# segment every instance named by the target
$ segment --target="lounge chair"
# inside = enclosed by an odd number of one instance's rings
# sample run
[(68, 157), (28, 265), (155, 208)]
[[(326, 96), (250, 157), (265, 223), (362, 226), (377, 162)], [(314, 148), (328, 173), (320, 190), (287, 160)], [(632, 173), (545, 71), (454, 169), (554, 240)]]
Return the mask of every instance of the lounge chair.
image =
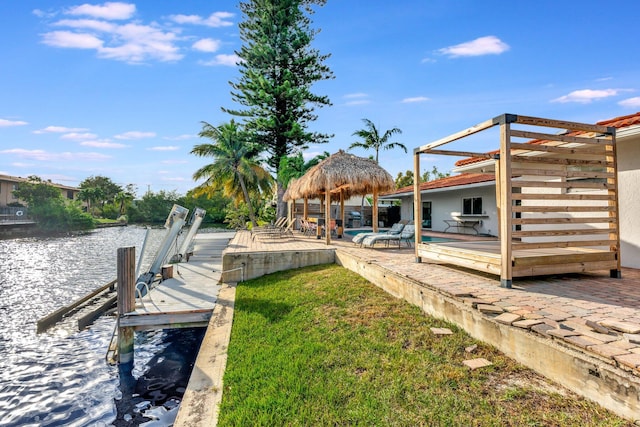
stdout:
[(364, 232), (356, 234), (352, 239), (352, 243), (362, 246), (363, 242), (367, 237), (377, 235), (393, 235), (400, 234), (405, 226), (404, 224), (399, 222), (392, 225), (390, 229), (384, 232)]
[(285, 235), (293, 235), (293, 227), (295, 223), (295, 218), (288, 220), (285, 217), (285, 222), (278, 227), (269, 228), (260, 230), (252, 233), (252, 240), (255, 240), (256, 236), (276, 237), (281, 237)]
[(281, 228), (286, 224), (287, 218), (285, 217), (280, 217), (273, 223), (261, 226), (253, 227), (251, 230), (251, 235), (263, 232), (277, 229)]
[(374, 235), (366, 237), (363, 241), (363, 246), (368, 247), (373, 247), (376, 243), (380, 242), (384, 242), (386, 244), (387, 248), (391, 242), (398, 242), (398, 248), (400, 248), (402, 242), (406, 242), (409, 247), (411, 247), (411, 243), (415, 237), (415, 227), (412, 223), (408, 225), (406, 225), (400, 234), (393, 235), (387, 234), (382, 234)]

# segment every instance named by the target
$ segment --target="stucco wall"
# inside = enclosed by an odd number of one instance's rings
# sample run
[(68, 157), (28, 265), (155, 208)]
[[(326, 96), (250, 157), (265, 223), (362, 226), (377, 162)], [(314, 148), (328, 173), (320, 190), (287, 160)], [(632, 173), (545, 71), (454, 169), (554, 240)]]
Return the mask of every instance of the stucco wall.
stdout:
[[(460, 214), (462, 210), (462, 199), (469, 197), (482, 197), (482, 204), (484, 212), (483, 216), (476, 218), (483, 223), (475, 228), (482, 234), (497, 235), (498, 228), (495, 189), (494, 184), (478, 186), (470, 185), (466, 188), (460, 189), (449, 189), (446, 191), (431, 191), (422, 194), (422, 202), (432, 201), (432, 231), (443, 231), (448, 227), (444, 220), (451, 220), (453, 215)], [(413, 196), (402, 197), (401, 214), (402, 219), (414, 219), (413, 204)], [(470, 233), (470, 230), (465, 230), (461, 229), (460, 232)], [(454, 228), (447, 231), (455, 232)]]
[(632, 138), (618, 138), (618, 153), (619, 195), (620, 221), (621, 247), (621, 262), (624, 267), (640, 268), (640, 135)]

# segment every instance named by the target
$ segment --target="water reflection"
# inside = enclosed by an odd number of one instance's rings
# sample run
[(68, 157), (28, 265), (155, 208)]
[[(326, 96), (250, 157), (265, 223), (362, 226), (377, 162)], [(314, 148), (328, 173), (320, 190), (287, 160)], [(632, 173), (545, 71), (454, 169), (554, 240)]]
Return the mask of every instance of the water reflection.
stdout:
[[(32, 238), (0, 240), (0, 259), (4, 260), (0, 274), (0, 356), (0, 426), (38, 426), (137, 425), (154, 420), (151, 425), (171, 425), (160, 423), (174, 415), (193, 362), (187, 357), (195, 357), (202, 337), (200, 330), (155, 331), (135, 333), (135, 362), (130, 376), (131, 384), (120, 384), (118, 368), (105, 364), (105, 355), (115, 324), (115, 318), (104, 316), (84, 331), (77, 332), (69, 328), (58, 327), (41, 334), (36, 334), (36, 321), (72, 301), (115, 278), (118, 247), (135, 246), (138, 255), (146, 232), (144, 228), (131, 226), (105, 229), (79, 236), (58, 238)], [(143, 270), (148, 267), (165, 233), (165, 229), (151, 230), (147, 245), (148, 257), (142, 260)], [(172, 379), (176, 381), (174, 386), (167, 385)], [(183, 380), (176, 379), (183, 374)]]

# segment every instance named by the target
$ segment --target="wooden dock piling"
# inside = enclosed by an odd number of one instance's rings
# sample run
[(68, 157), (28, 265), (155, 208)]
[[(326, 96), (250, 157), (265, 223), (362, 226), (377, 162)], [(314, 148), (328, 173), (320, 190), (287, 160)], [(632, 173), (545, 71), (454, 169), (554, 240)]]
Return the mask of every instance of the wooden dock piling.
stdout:
[(118, 362), (121, 364), (133, 364), (134, 348), (134, 329), (130, 327), (120, 327), (120, 320), (125, 314), (135, 310), (135, 288), (136, 284), (135, 269), (135, 247), (126, 247), (117, 249), (117, 281), (118, 285), (117, 290), (118, 301), (117, 305), (118, 309)]

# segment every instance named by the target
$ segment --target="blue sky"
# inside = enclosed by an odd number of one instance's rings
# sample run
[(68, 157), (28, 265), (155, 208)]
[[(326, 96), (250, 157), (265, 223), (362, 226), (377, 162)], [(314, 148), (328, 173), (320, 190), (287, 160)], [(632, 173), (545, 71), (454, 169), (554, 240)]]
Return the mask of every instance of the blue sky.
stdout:
[[(510, 113), (586, 122), (593, 122), (640, 111), (640, 58), (638, 52), (640, 1), (551, 1), (401, 0), (330, 0), (312, 16), (314, 28), (321, 30), (312, 46), (331, 56), (327, 62), (336, 78), (313, 86), (316, 93), (329, 96), (334, 105), (315, 110), (319, 116), (312, 129), (336, 135), (329, 144), (311, 146), (304, 156), (345, 149), (356, 139), (351, 134), (362, 127), (362, 118), (371, 119), (382, 131), (397, 126), (404, 132), (394, 139), (408, 146), (408, 155), (399, 150), (380, 152), (380, 164), (393, 175), (412, 168), (412, 149), (501, 114)], [(68, 0), (5, 1), (0, 19), (0, 43), (3, 47), (0, 71), (0, 174), (26, 177), (33, 174), (73, 187), (89, 176), (104, 175), (121, 185), (136, 184), (140, 196), (146, 191), (175, 190), (182, 195), (196, 185), (191, 174), (207, 161), (189, 154), (193, 146), (204, 141), (197, 137), (202, 120), (217, 125), (230, 120), (220, 107), (237, 107), (231, 102), (229, 82), (239, 78), (234, 51), (241, 47), (237, 24), (242, 18), (236, 1), (182, 1), (88, 2)], [(455, 158), (423, 158), (423, 167), (449, 171)], [(474, 152), (498, 148), (498, 141), (489, 136), (474, 143)], [(374, 153), (355, 149), (353, 153), (364, 156)]]

